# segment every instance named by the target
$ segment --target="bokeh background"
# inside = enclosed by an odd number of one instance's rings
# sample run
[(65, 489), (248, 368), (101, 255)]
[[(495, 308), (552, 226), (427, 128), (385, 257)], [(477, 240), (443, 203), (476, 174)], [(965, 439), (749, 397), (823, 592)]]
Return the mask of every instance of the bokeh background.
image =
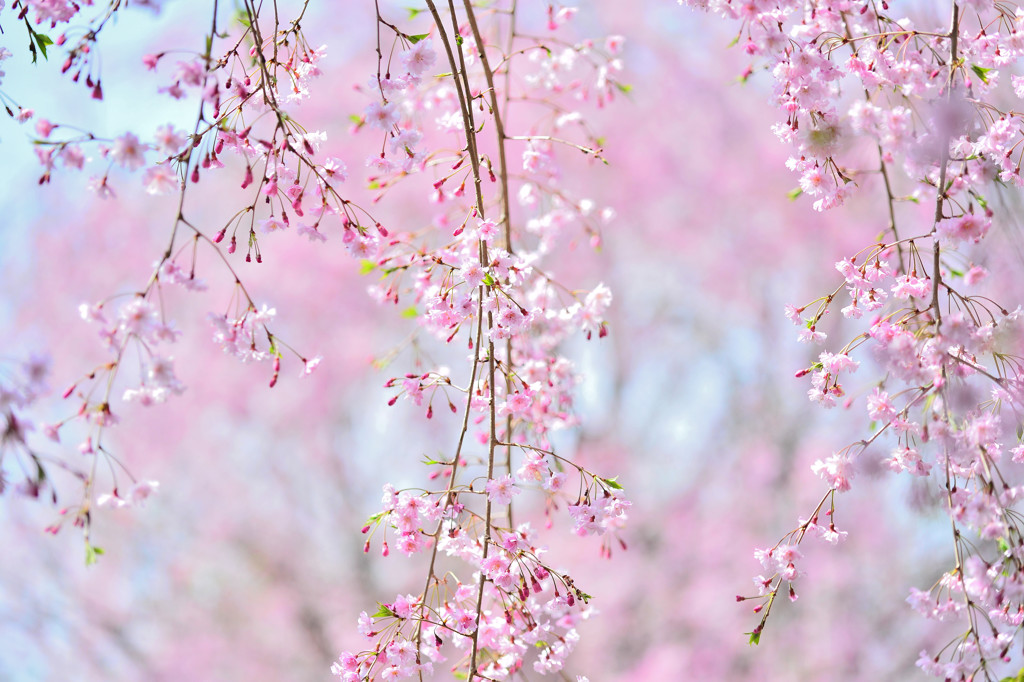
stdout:
[[(547, 541), (600, 613), (586, 624), (568, 671), (599, 680), (898, 680), (915, 678), (917, 653), (951, 634), (921, 619), (903, 602), (911, 586), (927, 589), (951, 561), (952, 541), (938, 501), (928, 490), (866, 466), (840, 502), (835, 522), (850, 535), (839, 547), (808, 541), (799, 601), (779, 603), (758, 648), (746, 643), (757, 618), (734, 596), (753, 593), (754, 548), (770, 546), (811, 510), (825, 489), (809, 465), (866, 433), (863, 411), (813, 409), (795, 372), (815, 358), (782, 313), (784, 303), (802, 304), (837, 286), (834, 262), (871, 242), (887, 225), (880, 190), (869, 178), (849, 207), (825, 215), (786, 197), (797, 181), (783, 166), (788, 152), (773, 136), (768, 74), (737, 81), (751, 61), (730, 43), (735, 27), (664, 0), (582, 4), (574, 26), (580, 36), (623, 35), (625, 80), (634, 88), (595, 117), (607, 140), (608, 167), (581, 164), (566, 184), (617, 210), (597, 252), (571, 233), (557, 246), (559, 277), (583, 289), (604, 281), (615, 293), (608, 338), (574, 342), (565, 349), (583, 376), (576, 399), (583, 426), (561, 437), (560, 446), (622, 482), (634, 504), (624, 550), (600, 559), (597, 544), (575, 539), (565, 519), (556, 517)], [(393, 372), (373, 365), (403, 344), (415, 326), (367, 297), (368, 280), (336, 240), (320, 245), (277, 233), (268, 238), (263, 265), (238, 264), (256, 300), (278, 308), (280, 334), (304, 353), (325, 357), (316, 374), (300, 380), (289, 370), (273, 390), (265, 367), (243, 366), (213, 345), (205, 313), (225, 307), (225, 274), (210, 257), (201, 257), (208, 293), (169, 292), (168, 306), (185, 336), (172, 351), (187, 393), (155, 408), (125, 405), (111, 444), (135, 474), (161, 484), (143, 509), (110, 511), (97, 516), (93, 540), (107, 552), (96, 566), (85, 567), (77, 533), (44, 534), (57, 510), (7, 493), (0, 502), (0, 681), (326, 680), (337, 653), (357, 644), (355, 617), (421, 583), (418, 560), (363, 553), (362, 522), (377, 509), (382, 484), (415, 485), (425, 479), (422, 456), (451, 449), (455, 421), (440, 415), (430, 422), (405, 401), (387, 408), (386, 378), (403, 371), (400, 351)], [(63, 172), (41, 187), (26, 125), (0, 119), (0, 330), (6, 363), (41, 349), (53, 355), (51, 414), (61, 416), (61, 390), (106, 357), (93, 328), (78, 318), (77, 305), (137, 288), (147, 278), (172, 224), (174, 199), (143, 196), (134, 177), (114, 176), (122, 190), (116, 200), (101, 201), (86, 190), (86, 176)], [(0, 40), (19, 53), (5, 64), (4, 90), (43, 116), (111, 136), (129, 128), (142, 134), (170, 121), (184, 129), (194, 108), (156, 94), (162, 81), (145, 72), (140, 56), (160, 49), (199, 47), (194, 25), (208, 3), (177, 0), (156, 13), (143, 9), (124, 13), (102, 47), (104, 103), (56, 75), (60, 62), (32, 66), (14, 43), (23, 37), (7, 11)], [(348, 118), (367, 103), (357, 90), (374, 70), (372, 2), (316, 4), (306, 25), (311, 43), (330, 45), (324, 71), (302, 113), (326, 131), (331, 152), (348, 161), (357, 192), (367, 141), (351, 137)], [(1006, 300), (1020, 300), (1019, 284), (998, 275), (1020, 267), (1017, 228), (1003, 227), (987, 260)], [(213, 229), (231, 214), (230, 189), (211, 176), (190, 199), (189, 214)], [(408, 201), (381, 201), (380, 211), (395, 224), (417, 224), (429, 188), (411, 186)], [(833, 320), (835, 339), (856, 334)], [(928, 221), (910, 206), (900, 219)], [(543, 4), (523, 2), (520, 12), (544, 11)]]

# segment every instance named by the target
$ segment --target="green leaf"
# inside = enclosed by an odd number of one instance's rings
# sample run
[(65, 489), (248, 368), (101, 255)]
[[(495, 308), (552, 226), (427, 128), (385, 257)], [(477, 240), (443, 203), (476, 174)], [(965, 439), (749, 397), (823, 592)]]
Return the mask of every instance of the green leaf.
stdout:
[(727, 45), (727, 49), (733, 47), (738, 44), (738, 43), (740, 39), (740, 35), (738, 33), (737, 36)]
[(984, 198), (984, 197), (979, 196), (975, 196), (975, 199), (982, 208), (984, 209), (988, 207), (988, 203)]
[(104, 552), (100, 547), (96, 547), (86, 543), (86, 557), (85, 561), (86, 567), (97, 563), (98, 557), (104, 554)]
[(361, 259), (360, 264), (359, 275), (365, 275), (373, 271), (377, 267), (375, 262), (371, 260), (367, 259)]
[(414, 8), (406, 8), (409, 13), (408, 19), (414, 19), (421, 13), (426, 10)]
[(495, 284), (495, 280), (490, 273), (487, 273), (482, 281), (485, 285), (489, 286), (493, 286)]
[(787, 197), (792, 201), (795, 201), (798, 197), (802, 195), (803, 191), (800, 187), (798, 187), (787, 193)]
[(988, 74), (992, 69), (988, 68), (984, 68), (976, 65), (972, 65), (971, 68), (974, 73), (981, 79), (983, 83), (988, 84)]
[(590, 595), (581, 591), (577, 590), (577, 595), (586, 605), (593, 597)]
[(393, 611), (386, 605), (382, 603), (378, 602), (379, 609), (373, 614), (373, 618), (393, 617), (397, 617), (397, 614)]
[(406, 36), (409, 41), (413, 44), (415, 44), (429, 37), (429, 34), (418, 34), (414, 35), (410, 35)]
[(610, 478), (599, 478), (600, 481), (607, 486), (613, 489), (622, 490), (623, 488), (617, 481), (617, 476)]
[(615, 83), (616, 87), (623, 93), (628, 93), (632, 91), (633, 87), (632, 85), (619, 83)]
[(33, 31), (33, 37), (37, 44), (44, 59), (47, 59), (46, 47), (53, 44), (53, 42), (47, 35)]
[(418, 316), (418, 312), (415, 306), (411, 306), (401, 311), (401, 316), (404, 318), (415, 318)]
[(748, 644), (754, 646), (758, 645), (760, 640), (761, 630), (757, 630), (747, 633), (743, 633), (749, 635), (749, 639)]

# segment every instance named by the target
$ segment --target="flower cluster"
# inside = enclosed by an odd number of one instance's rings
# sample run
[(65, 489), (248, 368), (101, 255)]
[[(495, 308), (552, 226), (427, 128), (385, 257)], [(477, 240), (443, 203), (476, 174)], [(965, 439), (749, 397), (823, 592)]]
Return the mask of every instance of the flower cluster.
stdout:
[[(398, 47), (370, 80), (370, 97), (358, 127), (366, 134), (383, 136), (379, 154), (367, 160), (370, 186), (385, 191), (411, 175), (431, 174), (436, 215), (428, 226), (400, 233), (346, 219), (343, 241), (365, 271), (383, 274), (370, 293), (379, 301), (402, 306), (428, 336), (469, 350), (468, 380), (444, 366), (388, 379), (392, 406), (402, 397), (431, 416), (437, 400), (458, 411), (451, 394), (464, 394), (463, 426), (451, 459), (429, 462), (444, 485), (431, 491), (386, 487), (382, 507), (365, 526), (367, 552), (376, 540), (386, 557), (393, 547), (406, 555), (429, 555), (424, 591), (396, 599), (359, 622), (370, 643), (365, 651), (342, 654), (332, 671), (343, 679), (395, 679), (431, 674), (436, 663), (455, 655), (454, 666), (472, 678), (504, 679), (529, 664), (540, 673), (559, 672), (578, 638), (575, 625), (589, 614), (588, 599), (568, 574), (548, 563), (538, 534), (529, 524), (511, 525), (512, 508), (527, 489), (546, 496), (548, 511), (564, 506), (576, 534), (603, 536), (602, 553), (609, 555), (630, 507), (615, 479), (601, 477), (555, 451), (550, 433), (577, 423), (572, 411), (575, 374), (558, 349), (570, 336), (603, 337), (609, 332), (604, 317), (613, 295), (602, 283), (586, 292), (563, 289), (542, 267), (564, 233), (581, 228), (598, 245), (600, 229), (614, 214), (588, 199), (572, 199), (561, 181), (559, 148), (570, 148), (600, 159), (601, 150), (577, 106), (588, 101), (600, 107), (614, 98), (620, 38), (603, 50), (590, 41), (570, 44), (560, 36), (571, 11), (553, 13), (550, 39), (512, 39), (516, 13), (482, 12), (467, 4), (453, 32), (428, 3), (435, 20), (430, 33), (410, 35), (379, 16), (380, 25), (395, 34)], [(512, 101), (543, 102), (558, 114), (520, 135), (505, 129), (505, 117)], [(523, 81), (504, 85), (506, 72), (519, 73)], [(434, 67), (441, 49), (448, 59), (447, 67)], [(519, 150), (522, 172), (510, 159)]]
[[(603, 162), (603, 141), (591, 128), (584, 111), (609, 104), (629, 87), (620, 82), (622, 37), (576, 41), (569, 38), (574, 8), (544, 4), (538, 19), (548, 30), (542, 37), (523, 34), (517, 4), (439, 8), (427, 0), (431, 23), (425, 33), (407, 32), (378, 13), (378, 68), (363, 89), (370, 101), (353, 119), (355, 131), (380, 138), (379, 152), (367, 159), (367, 181), (379, 201), (399, 181), (428, 178), (432, 216), (397, 229), (340, 192), (349, 172), (345, 161), (329, 154), (327, 134), (300, 124), (293, 108), (309, 94), (327, 48), (311, 46), (302, 27), (307, 2), (288, 21), (278, 4), (245, 3), (227, 26), (215, 2), (201, 51), (159, 50), (142, 58), (160, 96), (194, 101), (199, 111), (190, 125), (166, 124), (150, 135), (125, 130), (106, 137), (17, 108), (22, 123), (35, 118), (35, 147), (44, 184), (65, 169), (92, 172), (91, 186), (101, 197), (116, 199), (125, 177), (137, 176), (136, 191), (178, 196), (169, 239), (147, 282), (130, 293), (81, 306), (82, 317), (97, 326), (110, 358), (80, 378), (63, 394), (79, 409), (46, 431), (56, 441), (76, 424), (86, 432), (78, 450), (91, 462), (81, 504), (60, 514), (85, 529), (89, 563), (101, 552), (87, 541), (93, 508), (137, 506), (157, 488), (153, 481), (119, 482), (120, 461), (107, 450), (104, 431), (117, 423), (127, 402), (154, 406), (186, 391), (167, 348), (179, 338), (164, 293), (172, 287), (203, 293), (212, 275), (198, 269), (200, 247), (211, 252), (228, 275), (228, 304), (208, 315), (214, 343), (241, 362), (272, 363), (275, 385), (286, 350), (296, 354), (307, 374), (320, 360), (301, 356), (271, 331), (276, 309), (255, 303), (236, 268), (237, 260), (258, 264), (282, 231), (342, 245), (364, 272), (381, 275), (369, 292), (378, 301), (399, 305), (423, 336), (469, 353), (462, 368), (422, 367), (387, 381), (392, 406), (402, 397), (431, 417), (436, 402), (463, 413), (451, 457), (430, 462), (435, 489), (385, 489), (381, 510), (366, 524), (367, 550), (378, 540), (381, 552), (430, 557), (422, 592), (399, 596), (359, 622), (370, 644), (365, 651), (343, 655), (332, 670), (345, 679), (393, 679), (427, 674), (448, 656), (467, 678), (503, 679), (528, 666), (543, 674), (560, 671), (579, 637), (576, 626), (591, 614), (587, 596), (548, 555), (540, 534), (528, 523), (513, 523), (513, 509), (529, 498), (545, 500), (535, 516), (565, 509), (564, 522), (577, 536), (600, 535), (602, 555), (610, 556), (631, 508), (615, 478), (601, 476), (556, 448), (551, 433), (577, 424), (572, 406), (578, 377), (560, 349), (574, 336), (596, 341), (610, 333), (605, 319), (613, 294), (602, 282), (569, 289), (549, 274), (559, 251), (581, 235), (596, 248), (615, 211), (575, 194), (564, 171), (567, 155)], [(66, 24), (82, 13), (82, 5), (58, 0), (16, 0), (35, 52), (57, 43), (67, 54), (62, 71), (103, 99), (97, 38), (121, 3), (111, 3), (76, 43), (52, 40), (33, 26)], [(211, 229), (191, 220), (190, 189), (212, 173), (236, 177), (243, 207)], [(113, 481), (96, 477), (105, 458)], [(546, 111), (543, 116), (519, 116), (517, 109)], [(16, 424), (13, 397), (7, 422)]]
[[(946, 680), (988, 679), (1021, 632), (1024, 539), (1015, 509), (1021, 489), (1015, 464), (1022, 406), (1019, 313), (972, 291), (987, 273), (969, 260), (970, 249), (987, 237), (997, 216), (985, 198), (998, 185), (1020, 187), (1021, 117), (999, 82), (1007, 77), (1015, 89), (1023, 79), (1013, 73), (1024, 53), (1024, 11), (992, 2), (947, 1), (948, 22), (936, 25), (932, 14), (915, 19), (893, 15), (887, 4), (864, 0), (825, 2), (707, 0), (689, 3), (741, 22), (739, 40), (747, 54), (760, 59), (772, 78), (774, 99), (784, 116), (774, 132), (794, 150), (787, 166), (799, 175), (799, 191), (810, 196), (817, 211), (841, 206), (854, 192), (875, 185), (888, 206), (889, 226), (871, 245), (835, 266), (845, 280), (836, 290), (802, 307), (788, 306), (786, 314), (799, 328), (802, 342), (827, 343), (822, 320), (837, 304), (846, 318), (864, 325), (852, 339), (796, 375), (811, 377), (810, 399), (826, 407), (854, 405), (840, 378), (867, 363), (881, 376), (864, 402), (873, 433), (812, 465), (830, 488), (810, 518), (783, 539), (773, 552), (799, 544), (824, 507), (833, 519), (836, 492), (849, 491), (860, 460), (876, 457), (885, 468), (931, 481), (952, 519), (955, 566), (929, 593), (915, 592), (910, 601), (929, 618), (955, 614), (969, 622), (969, 632), (935, 656), (922, 655), (919, 666)], [(792, 581), (785, 567), (764, 565), (773, 575), (758, 578), (764, 613), (754, 636), (759, 636), (778, 589)], [(923, 221), (897, 219), (897, 204), (929, 202), (934, 211)]]

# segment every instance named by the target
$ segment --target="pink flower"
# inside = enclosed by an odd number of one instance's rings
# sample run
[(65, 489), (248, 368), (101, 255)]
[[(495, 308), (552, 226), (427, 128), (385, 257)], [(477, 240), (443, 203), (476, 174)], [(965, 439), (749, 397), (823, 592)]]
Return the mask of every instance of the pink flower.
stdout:
[(298, 235), (307, 237), (312, 242), (325, 242), (327, 238), (324, 234), (314, 227), (303, 224), (299, 224), (296, 231)]
[(400, 60), (410, 74), (421, 75), (435, 63), (436, 55), (432, 47), (432, 41), (428, 38), (415, 43), (411, 48), (400, 55)]
[(931, 288), (931, 280), (927, 278), (920, 278), (910, 275), (901, 275), (896, 278), (896, 284), (892, 287), (891, 292), (893, 297), (900, 300), (907, 300), (912, 297), (917, 298), (925, 298), (930, 294)]
[(498, 235), (498, 226), (493, 220), (482, 220), (478, 225), (477, 229), (480, 239), (486, 240), (490, 240)]
[(395, 602), (391, 605), (391, 609), (399, 618), (406, 619), (410, 617), (418, 600), (412, 595), (397, 595)]
[(876, 386), (872, 394), (868, 395), (866, 400), (868, 415), (872, 420), (887, 423), (896, 415), (896, 410), (889, 398), (889, 394)]
[(523, 464), (517, 472), (517, 477), (523, 481), (531, 481), (538, 482), (543, 480), (547, 470), (547, 465), (543, 454), (533, 451), (528, 451), (524, 458)]
[(319, 355), (307, 360), (303, 358), (304, 368), (302, 374), (299, 376), (307, 376), (311, 374), (318, 366), (322, 362), (322, 357)]
[(966, 214), (958, 218), (952, 218), (941, 221), (936, 227), (936, 233), (942, 242), (955, 245), (965, 241), (979, 242), (987, 233), (991, 224), (991, 220), (972, 214)]
[(59, 153), (59, 157), (66, 168), (74, 168), (80, 170), (84, 167), (85, 157), (80, 147), (76, 145), (66, 145)]
[(182, 150), (189, 138), (184, 131), (179, 130), (175, 130), (172, 124), (167, 124), (157, 128), (155, 139), (157, 152), (169, 156), (175, 155)]
[(481, 285), (486, 275), (485, 271), (480, 265), (479, 261), (474, 258), (470, 258), (465, 261), (461, 268), (461, 273), (464, 280), (469, 287), (475, 288)]
[(814, 343), (821, 344), (826, 340), (827, 336), (824, 332), (817, 331), (811, 328), (805, 328), (800, 331), (798, 335), (798, 341), (805, 343)]
[(162, 164), (147, 169), (143, 176), (143, 183), (148, 194), (153, 195), (162, 195), (170, 193), (177, 190), (181, 186), (180, 181), (176, 173), (166, 164)]
[(988, 271), (983, 267), (976, 265), (972, 265), (965, 275), (964, 277), (964, 281), (969, 287), (980, 282), (988, 276)]
[(528, 389), (522, 393), (516, 392), (506, 398), (506, 404), (509, 411), (516, 416), (520, 416), (524, 413), (531, 407), (533, 400), (533, 392)]
[(47, 138), (56, 126), (45, 119), (38, 119), (35, 128), (37, 133), (43, 138)]
[(399, 121), (399, 115), (394, 103), (383, 103), (378, 101), (374, 101), (366, 107), (365, 114), (368, 124), (386, 131), (391, 129)]
[(567, 478), (567, 474), (564, 472), (555, 472), (544, 482), (542, 487), (549, 492), (556, 492), (562, 488)]
[(140, 481), (134, 485), (129, 494), (130, 503), (134, 505), (139, 505), (151, 496), (160, 485), (157, 481), (149, 480), (151, 481)]
[(341, 160), (334, 158), (329, 158), (324, 162), (320, 168), (321, 173), (330, 180), (335, 180), (342, 182), (346, 180), (347, 176), (347, 167)]
[(511, 475), (505, 474), (504, 476), (490, 480), (486, 483), (485, 488), (488, 498), (492, 504), (507, 505), (512, 501), (513, 496), (521, 492), (514, 484)]
[(114, 143), (109, 153), (111, 159), (120, 165), (131, 171), (136, 170), (145, 164), (144, 149), (137, 136), (132, 133), (128, 132), (115, 139)]
[(832, 488), (839, 492), (847, 491), (851, 487), (849, 481), (853, 474), (853, 465), (848, 453), (835, 453), (826, 459), (816, 461), (812, 466), (812, 471), (823, 478)]
[(271, 215), (267, 218), (259, 221), (261, 231), (268, 234), (276, 231), (285, 230), (289, 225), (276, 216)]
[(471, 635), (476, 629), (477, 624), (474, 614), (457, 608), (452, 614), (454, 621), (453, 626), (455, 630), (465, 635)]
[(491, 554), (481, 562), (480, 568), (488, 578), (493, 578), (500, 573), (506, 570), (508, 563), (500, 554)]

